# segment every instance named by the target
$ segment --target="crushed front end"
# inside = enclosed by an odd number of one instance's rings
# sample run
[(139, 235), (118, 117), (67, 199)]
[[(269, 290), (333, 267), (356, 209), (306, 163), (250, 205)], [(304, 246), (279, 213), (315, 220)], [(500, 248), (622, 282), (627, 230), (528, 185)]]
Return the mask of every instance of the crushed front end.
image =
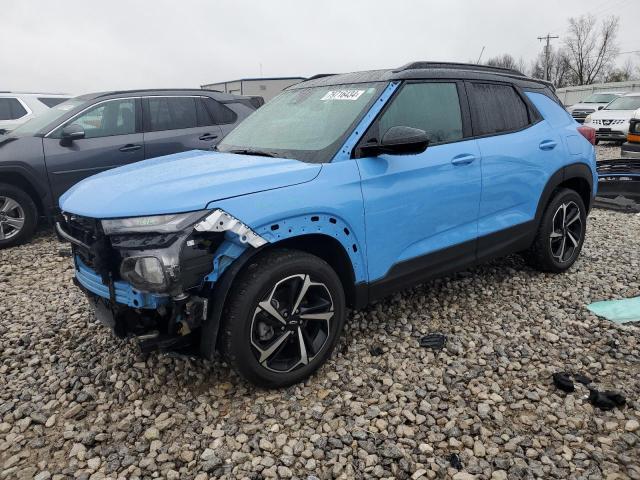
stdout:
[(65, 213), (56, 225), (58, 236), (71, 243), (75, 270), (74, 282), (86, 294), (98, 320), (110, 328), (119, 337), (137, 337), (143, 350), (172, 349), (193, 345), (203, 324), (207, 321), (211, 292), (216, 281), (225, 269), (248, 247), (256, 248), (267, 242), (238, 220), (221, 210), (208, 210), (180, 214), (100, 220)]

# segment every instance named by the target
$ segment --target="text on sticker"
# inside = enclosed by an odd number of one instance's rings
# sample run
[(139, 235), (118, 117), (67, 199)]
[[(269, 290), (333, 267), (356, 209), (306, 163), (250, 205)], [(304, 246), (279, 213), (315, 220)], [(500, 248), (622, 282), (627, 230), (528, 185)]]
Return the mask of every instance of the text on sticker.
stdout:
[(364, 92), (364, 90), (338, 90), (334, 91), (329, 91), (320, 99), (324, 101), (329, 100), (357, 100)]

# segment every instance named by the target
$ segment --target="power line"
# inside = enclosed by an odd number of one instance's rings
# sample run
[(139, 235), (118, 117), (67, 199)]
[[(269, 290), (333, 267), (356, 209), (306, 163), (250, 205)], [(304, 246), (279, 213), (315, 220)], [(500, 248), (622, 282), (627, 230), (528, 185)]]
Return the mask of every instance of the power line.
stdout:
[(546, 44), (544, 52), (545, 54), (545, 80), (549, 80), (549, 70), (550, 48), (550, 41), (553, 39), (558, 39), (560, 36), (553, 36), (548, 33), (545, 37), (538, 37), (538, 41), (542, 41), (546, 39)]

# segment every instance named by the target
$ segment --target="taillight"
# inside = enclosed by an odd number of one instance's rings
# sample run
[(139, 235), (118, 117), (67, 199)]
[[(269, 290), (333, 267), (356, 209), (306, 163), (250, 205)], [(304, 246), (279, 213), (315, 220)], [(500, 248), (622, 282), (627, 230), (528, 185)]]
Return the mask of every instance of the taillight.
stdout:
[(596, 135), (596, 131), (594, 128), (587, 126), (580, 126), (576, 129), (593, 145), (595, 145)]

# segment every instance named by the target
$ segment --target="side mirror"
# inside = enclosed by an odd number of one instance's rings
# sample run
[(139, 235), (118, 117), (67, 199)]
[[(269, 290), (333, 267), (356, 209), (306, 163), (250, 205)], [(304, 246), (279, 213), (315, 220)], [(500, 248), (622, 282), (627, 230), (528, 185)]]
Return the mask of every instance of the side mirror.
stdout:
[(85, 138), (85, 131), (80, 125), (76, 124), (66, 125), (62, 130), (61, 135), (61, 139), (60, 143), (64, 146), (68, 146), (72, 144), (74, 140), (77, 140)]
[(604, 107), (605, 106), (600, 106), (599, 105), (598, 110), (602, 110)]
[(365, 145), (361, 147), (361, 151), (364, 156), (376, 156), (380, 154), (418, 154), (424, 152), (429, 144), (429, 140), (425, 131), (420, 129), (404, 126), (395, 126), (388, 129), (384, 134), (380, 142), (374, 145)]

